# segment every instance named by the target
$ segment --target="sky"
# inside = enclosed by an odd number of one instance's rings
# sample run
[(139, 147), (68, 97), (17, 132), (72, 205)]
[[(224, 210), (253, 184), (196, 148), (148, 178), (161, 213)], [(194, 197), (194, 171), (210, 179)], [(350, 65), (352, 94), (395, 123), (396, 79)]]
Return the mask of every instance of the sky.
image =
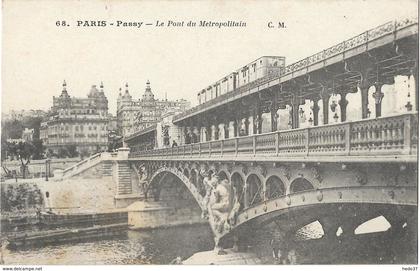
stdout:
[[(196, 93), (235, 70), (264, 55), (278, 55), (286, 57), (287, 65), (396, 18), (417, 16), (417, 0), (339, 0), (261, 1), (143, 1), (121, 0), (61, 1), (34, 1), (4, 0), (2, 17), (2, 112), (7, 112), (11, 109), (49, 109), (52, 105), (52, 96), (61, 95), (62, 83), (66, 79), (68, 92), (71, 96), (86, 97), (92, 85), (103, 83), (111, 114), (115, 114), (118, 89), (128, 82), (130, 93), (134, 98), (140, 98), (144, 91), (146, 81), (150, 80), (155, 97), (163, 99), (166, 93), (168, 99), (174, 100), (184, 98), (197, 105)], [(233, 20), (245, 22), (247, 27), (235, 28), (166, 27), (168, 20), (182, 22), (206, 20), (219, 21)], [(97, 20), (153, 23), (152, 26), (136, 28), (108, 27), (76, 27), (77, 20)], [(268, 28), (268, 22), (284, 22), (286, 28)], [(64, 21), (71, 26), (56, 26), (56, 21)], [(154, 27), (157, 20), (164, 22), (165, 27)]]

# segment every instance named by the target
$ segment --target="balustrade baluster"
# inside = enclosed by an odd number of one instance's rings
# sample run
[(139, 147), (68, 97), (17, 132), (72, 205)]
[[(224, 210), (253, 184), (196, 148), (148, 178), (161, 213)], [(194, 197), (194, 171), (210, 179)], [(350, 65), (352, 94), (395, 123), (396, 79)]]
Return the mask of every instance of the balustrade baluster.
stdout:
[(361, 150), (364, 148), (364, 143), (366, 135), (365, 134), (365, 129), (361, 127), (359, 127), (359, 130), (358, 128), (357, 132), (359, 136), (359, 140), (358, 149)]
[(380, 140), (381, 138), (380, 147), (383, 150), (387, 149), (386, 148), (386, 141), (387, 143), (386, 135), (387, 125), (385, 124), (382, 128), (381, 126), (380, 135)]
[(255, 157), (256, 153), (256, 135), (253, 135), (252, 138), (252, 146), (253, 154)]
[(209, 144), (209, 156), (211, 156), (211, 150), (212, 152), (211, 147), (211, 142), (207, 143)]
[(306, 128), (305, 131), (304, 139), (305, 143), (305, 149), (306, 157), (309, 153), (309, 140), (310, 132), (309, 128)]
[(359, 127), (360, 135), (360, 148), (358, 149), (363, 150), (365, 148), (367, 135), (367, 127)]
[(223, 152), (224, 140), (221, 140), (220, 143), (221, 152), (221, 156), (223, 156)]
[(280, 136), (279, 132), (276, 132), (275, 137), (275, 151), (277, 157), (279, 154), (279, 146)]
[(239, 141), (238, 143), (239, 139), (240, 138), (235, 138), (235, 156), (238, 156), (238, 146), (239, 144), (238, 145)]
[(344, 129), (344, 140), (345, 150), (345, 154), (350, 155), (351, 135), (351, 125), (350, 123), (346, 123)]
[(373, 135), (374, 129), (372, 126), (369, 126), (368, 129), (368, 145), (367, 143), (368, 150), (372, 148), (372, 142), (374, 138), (374, 133)]
[(402, 131), (403, 145), (404, 153), (406, 154), (410, 154), (411, 148), (411, 116), (406, 116), (404, 119), (404, 124)]
[(375, 140), (374, 141), (374, 148), (378, 150), (382, 149), (381, 148), (381, 128), (380, 124), (377, 124), (377, 126), (375, 126), (374, 131)]

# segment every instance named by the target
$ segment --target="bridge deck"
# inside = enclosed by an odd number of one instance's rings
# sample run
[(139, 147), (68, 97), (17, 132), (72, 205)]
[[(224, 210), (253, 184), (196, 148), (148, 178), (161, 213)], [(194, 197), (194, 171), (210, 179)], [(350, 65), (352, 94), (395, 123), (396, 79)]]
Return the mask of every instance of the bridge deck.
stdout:
[(414, 112), (393, 116), (320, 126), (268, 133), (185, 145), (171, 148), (156, 149), (130, 153), (129, 158), (133, 160), (181, 160), (256, 161), (278, 161), (349, 162), (417, 162), (417, 143), (418, 125), (417, 121), (418, 113)]

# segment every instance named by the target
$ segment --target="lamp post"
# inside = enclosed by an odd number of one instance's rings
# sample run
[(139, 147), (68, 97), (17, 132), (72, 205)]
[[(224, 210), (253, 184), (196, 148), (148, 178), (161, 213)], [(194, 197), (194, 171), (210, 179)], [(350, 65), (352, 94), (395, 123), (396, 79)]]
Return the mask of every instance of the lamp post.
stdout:
[(48, 181), (49, 169), (50, 159), (47, 158), (45, 161), (45, 181)]

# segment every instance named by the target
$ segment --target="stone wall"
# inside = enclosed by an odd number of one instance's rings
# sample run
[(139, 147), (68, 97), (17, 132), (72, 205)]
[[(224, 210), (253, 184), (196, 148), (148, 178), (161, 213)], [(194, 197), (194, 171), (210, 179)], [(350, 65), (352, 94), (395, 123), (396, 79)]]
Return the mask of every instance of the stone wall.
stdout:
[(198, 205), (182, 204), (182, 203), (174, 205), (173, 202), (139, 202), (134, 203), (128, 207), (128, 222), (131, 226), (132, 229), (148, 229), (186, 225), (205, 223), (209, 222), (201, 217), (201, 211)]
[[(95, 212), (99, 212), (110, 211), (115, 208), (114, 197), (116, 193), (116, 186), (112, 176), (104, 177), (98, 178), (85, 178), (71, 179), (60, 181), (43, 182), (40, 186), (44, 196), (46, 208), (53, 208), (54, 211), (62, 213)], [(49, 195), (49, 198), (46, 198), (46, 191)]]

